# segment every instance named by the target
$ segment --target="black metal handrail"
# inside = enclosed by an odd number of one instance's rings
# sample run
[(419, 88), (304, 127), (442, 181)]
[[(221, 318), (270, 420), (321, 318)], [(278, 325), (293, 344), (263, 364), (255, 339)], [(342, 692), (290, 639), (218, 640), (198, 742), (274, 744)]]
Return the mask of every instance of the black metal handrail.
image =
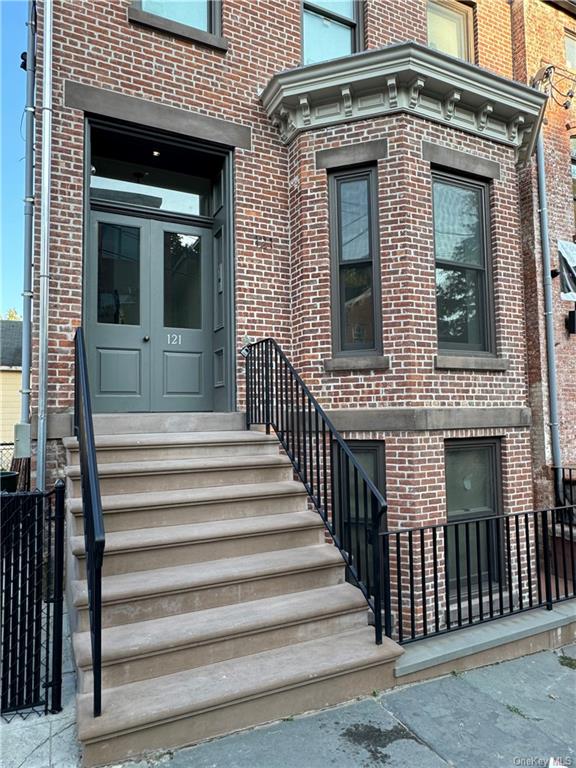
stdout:
[(552, 610), (553, 604), (576, 597), (575, 520), (573, 506), (476, 518), (434, 525), (386, 531), (381, 534), (386, 624), (392, 628), (391, 636), (402, 644), (541, 607)]
[(93, 680), (93, 709), (95, 718), (101, 714), (101, 586), (103, 555), (105, 547), (105, 537), (96, 454), (85, 344), (82, 328), (78, 328), (75, 335), (75, 393), (74, 426), (79, 445), (79, 450), (82, 492), (88, 602), (91, 641)]
[(387, 505), (386, 501), (274, 339), (268, 338), (246, 346), (242, 351), (246, 359), (246, 413), (247, 429), (253, 424), (265, 425), (267, 433), (273, 428), (292, 463), (295, 472), (302, 482), (314, 507), (321, 517), (330, 535), (342, 554), (349, 578), (360, 588), (373, 612), (376, 643), (382, 643), (382, 624), (381, 597), (382, 579), (379, 543), (380, 528), (386, 517)]

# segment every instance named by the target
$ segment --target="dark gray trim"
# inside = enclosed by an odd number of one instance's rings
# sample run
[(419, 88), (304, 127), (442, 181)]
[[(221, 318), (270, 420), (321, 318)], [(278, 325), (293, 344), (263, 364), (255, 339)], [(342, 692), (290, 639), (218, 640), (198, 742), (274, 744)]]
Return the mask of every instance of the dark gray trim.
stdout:
[(223, 37), (218, 34), (206, 31), (174, 21), (152, 13), (142, 10), (141, 3), (136, 0), (128, 8), (128, 21), (135, 23), (171, 34), (177, 37), (192, 41), (219, 51), (225, 53), (229, 50), (229, 42)]
[(66, 80), (65, 85), (65, 93), (64, 102), (66, 107), (83, 110), (87, 113), (106, 117), (160, 130), (217, 143), (229, 147), (236, 147), (251, 150), (251, 131), (249, 127), (218, 118), (210, 117), (186, 110), (157, 103), (111, 91)]
[[(331, 323), (333, 356), (338, 357), (349, 358), (357, 355), (361, 357), (382, 355), (382, 327), (380, 275), (378, 201), (378, 182), (377, 167), (374, 165), (370, 167), (348, 168), (332, 172), (328, 177), (329, 216), (331, 269)], [(338, 185), (341, 180), (355, 177), (368, 177), (370, 194), (369, 207), (372, 274), (372, 294), (374, 318), (374, 348), (343, 349), (341, 322), (341, 299), (340, 272), (344, 262), (340, 262), (339, 228), (338, 215)]]
[(359, 356), (339, 357), (324, 360), (324, 367), (325, 371), (330, 372), (334, 371), (343, 372), (363, 370), (387, 370), (390, 366), (390, 357), (386, 355), (357, 355)]
[(333, 149), (320, 150), (316, 152), (315, 156), (316, 164), (316, 169), (330, 169), (354, 165), (358, 165), (386, 158), (388, 154), (388, 144), (387, 139), (382, 139), (358, 143)]
[(385, 441), (381, 440), (372, 440), (344, 439), (347, 445), (355, 456), (360, 452), (372, 452), (376, 454), (376, 476), (373, 481), (379, 491), (386, 497), (386, 468)]
[(422, 158), (436, 165), (442, 166), (457, 171), (491, 179), (500, 179), (500, 165), (498, 162), (478, 157), (472, 154), (458, 150), (448, 148), (423, 140), (422, 143)]
[(488, 371), (504, 371), (508, 370), (510, 363), (509, 359), (488, 356), (458, 355), (440, 355), (435, 356), (435, 369), (452, 369), (465, 370)]
[(526, 407), (497, 407), (493, 408), (471, 407), (434, 407), (430, 408), (407, 407), (403, 408), (369, 408), (329, 410), (327, 414), (339, 431), (425, 431), (478, 428), (528, 428), (531, 423), (531, 410)]
[[(500, 437), (484, 437), (482, 438), (454, 438), (445, 440), (444, 446), (445, 464), (445, 473), (446, 471), (446, 457), (449, 452), (456, 452), (470, 448), (476, 448), (482, 446), (490, 448), (489, 455), (491, 474), (490, 481), (492, 486), (493, 500), (493, 505), (496, 515), (503, 515), (503, 496), (502, 473), (501, 450), (501, 441)], [(449, 516), (449, 511), (447, 505), (446, 512), (447, 519), (451, 521), (465, 520), (468, 518), (455, 515)], [(446, 498), (448, 494), (447, 491), (448, 478), (446, 475)]]

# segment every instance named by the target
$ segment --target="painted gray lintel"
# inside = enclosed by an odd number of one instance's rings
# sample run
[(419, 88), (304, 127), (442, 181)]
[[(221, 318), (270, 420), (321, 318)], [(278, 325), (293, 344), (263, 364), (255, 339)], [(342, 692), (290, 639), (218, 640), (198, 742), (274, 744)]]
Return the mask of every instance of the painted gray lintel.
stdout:
[(483, 371), (507, 371), (511, 362), (507, 358), (475, 356), (469, 355), (435, 355), (435, 369), (457, 369)]
[(544, 608), (503, 618), (442, 636), (427, 638), (404, 647), (406, 652), (397, 660), (395, 668), (395, 676), (400, 677), (451, 661), (559, 628), (576, 622), (576, 601), (571, 604), (567, 603), (555, 606), (551, 612)]
[(83, 110), (87, 113), (113, 118), (138, 125), (171, 132), (232, 147), (251, 149), (251, 128), (222, 119), (206, 116), (189, 110), (178, 108), (68, 80), (65, 83), (65, 95), (64, 102), (67, 107)]
[(489, 428), (514, 428), (529, 427), (531, 423), (531, 410), (525, 407), (461, 407), (413, 407), (393, 408), (365, 408), (328, 410), (328, 415), (339, 431), (442, 431), (454, 429)]
[[(69, 437), (73, 435), (73, 414), (70, 412), (56, 412), (47, 414), (47, 439), (60, 439), (65, 437)], [(33, 439), (37, 439), (38, 419), (37, 414), (33, 414), (31, 420), (31, 435)]]
[(498, 162), (478, 157), (470, 153), (452, 149), (445, 147), (423, 140), (422, 143), (422, 157), (431, 163), (452, 169), (458, 171), (477, 175), (485, 178), (496, 179), (500, 179), (500, 165)]
[(315, 155), (316, 163), (316, 169), (331, 169), (335, 168), (361, 164), (386, 158), (388, 153), (388, 144), (387, 139), (381, 139), (357, 143), (350, 145), (336, 148), (317, 151)]
[(390, 366), (390, 357), (378, 355), (358, 355), (360, 356), (338, 357), (324, 360), (324, 367), (325, 371), (344, 371), (367, 370), (387, 370)]
[(128, 9), (128, 17), (129, 21), (166, 32), (178, 37), (193, 41), (225, 53), (229, 47), (228, 41), (223, 37), (159, 16), (155, 14), (144, 11), (136, 5), (131, 5)]

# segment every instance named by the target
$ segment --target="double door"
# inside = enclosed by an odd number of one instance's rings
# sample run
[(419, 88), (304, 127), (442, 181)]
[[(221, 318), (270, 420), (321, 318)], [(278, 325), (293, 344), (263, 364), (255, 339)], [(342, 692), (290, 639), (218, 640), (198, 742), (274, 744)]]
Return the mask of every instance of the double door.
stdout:
[(206, 228), (108, 213), (91, 212), (90, 247), (85, 276), (85, 319), (94, 412), (207, 411), (213, 410), (212, 333), (212, 231)]

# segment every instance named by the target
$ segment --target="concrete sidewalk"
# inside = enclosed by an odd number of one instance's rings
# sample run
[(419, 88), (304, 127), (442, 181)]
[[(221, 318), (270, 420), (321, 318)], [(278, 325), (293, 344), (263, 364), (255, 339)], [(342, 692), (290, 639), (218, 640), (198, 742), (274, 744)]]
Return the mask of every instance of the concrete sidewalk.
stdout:
[[(557, 765), (576, 765), (576, 645), (555, 652), (546, 651), (519, 659), (410, 686), (314, 714), (290, 719), (140, 762), (124, 764), (125, 768), (314, 768), (438, 768), (445, 765), (461, 768), (493, 768), (497, 766), (549, 766), (551, 756), (560, 761)], [(2, 768), (76, 768), (81, 764), (74, 734), (72, 674), (67, 672), (65, 712), (29, 721), (16, 720), (2, 727)]]

